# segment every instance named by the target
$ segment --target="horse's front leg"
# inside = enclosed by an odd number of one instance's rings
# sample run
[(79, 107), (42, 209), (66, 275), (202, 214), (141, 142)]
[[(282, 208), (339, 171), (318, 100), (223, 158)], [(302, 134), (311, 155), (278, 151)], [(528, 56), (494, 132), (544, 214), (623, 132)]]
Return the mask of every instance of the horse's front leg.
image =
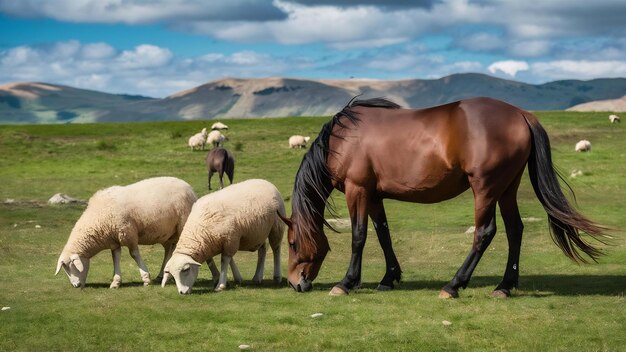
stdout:
[(351, 187), (347, 187), (345, 192), (351, 219), (352, 231), (352, 252), (349, 266), (345, 277), (331, 290), (330, 295), (345, 295), (351, 290), (359, 286), (361, 282), (362, 257), (367, 235), (367, 203), (368, 199), (365, 190), (361, 188)]
[(386, 269), (385, 274), (378, 287), (378, 290), (390, 290), (394, 288), (394, 281), (399, 283), (401, 279), (401, 269), (393, 249), (388, 224), (382, 199), (371, 200), (368, 208), (370, 217), (371, 218), (375, 228), (379, 242), (384, 254), (386, 265)]

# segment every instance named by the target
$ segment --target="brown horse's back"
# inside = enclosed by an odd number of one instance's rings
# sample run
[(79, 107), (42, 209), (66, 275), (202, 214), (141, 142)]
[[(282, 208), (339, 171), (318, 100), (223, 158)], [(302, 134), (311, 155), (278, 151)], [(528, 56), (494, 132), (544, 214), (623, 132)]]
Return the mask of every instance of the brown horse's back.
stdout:
[(424, 203), (438, 202), (455, 197), (477, 182), (495, 181), (502, 182), (504, 187), (523, 170), (531, 150), (531, 134), (523, 116), (530, 114), (503, 102), (486, 98), (475, 98), (426, 109), (392, 109), (361, 107), (354, 108), (360, 121), (353, 127), (350, 123), (345, 129), (336, 124), (329, 142), (331, 153), (328, 158), (328, 168), (336, 178), (334, 186), (343, 191), (346, 181), (368, 189), (375, 189), (379, 197)]

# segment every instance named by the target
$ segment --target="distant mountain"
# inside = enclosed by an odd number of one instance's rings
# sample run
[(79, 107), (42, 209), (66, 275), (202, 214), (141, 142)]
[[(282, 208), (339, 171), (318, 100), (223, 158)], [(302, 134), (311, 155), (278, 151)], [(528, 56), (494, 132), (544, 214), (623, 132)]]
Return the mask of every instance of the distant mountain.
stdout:
[(66, 86), (43, 83), (13, 83), (0, 86), (0, 123), (52, 123), (75, 122), (97, 122), (102, 115), (119, 111), (122, 118), (118, 121), (129, 121), (133, 120), (126, 109), (118, 110), (118, 107), (125, 106), (131, 102), (144, 101), (151, 101), (155, 99), (139, 96), (110, 94), (101, 92), (74, 88)]
[(536, 85), (501, 79), (481, 74), (457, 74), (434, 80), (315, 80), (282, 78), (244, 79), (229, 78), (215, 81), (159, 99), (138, 96), (118, 95), (42, 83), (16, 83), (0, 86), (0, 123), (112, 122), (117, 121), (188, 120), (226, 118), (333, 115), (353, 97), (361, 93), (364, 98), (384, 96), (404, 106), (416, 108), (433, 106), (469, 97), (488, 96), (502, 100), (529, 110), (562, 110), (582, 103), (599, 100), (620, 98), (626, 94), (626, 78), (585, 80), (565, 80)]
[(594, 111), (617, 112), (626, 112), (626, 95), (618, 99), (599, 100), (576, 105), (567, 109), (569, 111)]

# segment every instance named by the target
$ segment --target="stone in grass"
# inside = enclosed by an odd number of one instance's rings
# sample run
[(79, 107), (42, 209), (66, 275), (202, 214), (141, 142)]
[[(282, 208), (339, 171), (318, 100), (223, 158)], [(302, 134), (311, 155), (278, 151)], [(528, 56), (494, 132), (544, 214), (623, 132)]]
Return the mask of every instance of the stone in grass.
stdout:
[(444, 327), (446, 327), (452, 325), (452, 322), (451, 322), (447, 320), (443, 320), (442, 323)]
[(2, 311), (6, 311), (11, 309), (11, 307), (2, 307), (1, 309)]
[(323, 316), (323, 313), (315, 313), (310, 316), (312, 318), (317, 318)]
[(251, 346), (246, 344), (242, 344), (238, 346), (240, 350), (246, 350), (251, 348)]

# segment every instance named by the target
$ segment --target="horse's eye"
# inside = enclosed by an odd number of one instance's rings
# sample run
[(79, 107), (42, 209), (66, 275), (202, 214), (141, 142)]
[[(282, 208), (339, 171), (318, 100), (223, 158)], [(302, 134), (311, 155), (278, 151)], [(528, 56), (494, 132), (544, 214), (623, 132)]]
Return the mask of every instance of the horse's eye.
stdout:
[(289, 247), (294, 251), (296, 251), (296, 243), (294, 242), (289, 242)]

